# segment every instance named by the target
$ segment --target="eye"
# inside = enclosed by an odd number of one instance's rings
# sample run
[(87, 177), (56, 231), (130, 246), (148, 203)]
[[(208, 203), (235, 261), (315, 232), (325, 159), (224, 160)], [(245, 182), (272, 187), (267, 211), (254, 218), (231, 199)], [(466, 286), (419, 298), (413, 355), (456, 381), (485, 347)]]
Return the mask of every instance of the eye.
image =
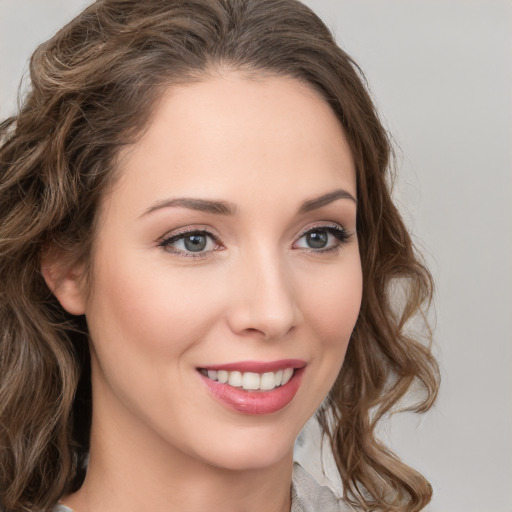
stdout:
[(347, 242), (350, 236), (345, 229), (337, 225), (330, 225), (326, 226), (318, 226), (311, 228), (302, 234), (300, 238), (293, 245), (294, 248), (301, 248), (316, 252), (324, 252), (337, 249), (342, 244)]
[(203, 230), (193, 230), (175, 234), (162, 240), (159, 245), (169, 252), (182, 255), (188, 257), (196, 257), (204, 255), (219, 248), (219, 243), (216, 237), (210, 232)]

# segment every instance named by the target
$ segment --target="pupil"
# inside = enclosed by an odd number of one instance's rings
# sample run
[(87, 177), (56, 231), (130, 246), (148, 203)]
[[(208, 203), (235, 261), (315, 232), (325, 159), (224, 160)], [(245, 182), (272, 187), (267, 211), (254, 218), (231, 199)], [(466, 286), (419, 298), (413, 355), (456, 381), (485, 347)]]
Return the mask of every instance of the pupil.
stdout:
[(190, 251), (196, 252), (203, 251), (206, 246), (207, 241), (206, 236), (198, 234), (193, 234), (195, 235), (190, 235), (185, 238), (184, 243), (186, 249)]
[(317, 249), (319, 248), (323, 248), (327, 245), (328, 237), (327, 232), (323, 231), (315, 231), (308, 234), (306, 240), (307, 238), (307, 243), (309, 247)]

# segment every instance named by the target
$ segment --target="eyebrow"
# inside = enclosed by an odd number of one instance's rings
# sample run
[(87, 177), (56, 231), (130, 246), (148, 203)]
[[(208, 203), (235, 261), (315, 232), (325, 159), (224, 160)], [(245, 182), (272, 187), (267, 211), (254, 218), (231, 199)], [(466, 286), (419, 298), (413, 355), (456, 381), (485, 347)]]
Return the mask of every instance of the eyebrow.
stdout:
[(149, 208), (143, 213), (143, 216), (163, 208), (174, 207), (179, 207), (210, 213), (224, 215), (233, 215), (237, 209), (234, 204), (218, 200), (207, 200), (195, 198), (174, 198), (170, 199), (159, 201)]
[[(223, 215), (234, 215), (237, 210), (237, 206), (229, 202), (218, 200), (209, 200), (194, 198), (173, 198), (159, 201), (144, 211), (143, 216), (164, 208), (175, 207), (185, 208), (208, 213)], [(348, 199), (357, 204), (357, 202), (353, 195), (343, 189), (339, 189), (320, 196), (303, 202), (299, 208), (298, 213), (303, 214), (320, 208), (340, 199)]]
[(303, 202), (299, 209), (299, 214), (303, 214), (320, 208), (340, 199), (348, 199), (352, 201), (357, 205), (357, 201), (354, 196), (347, 191), (342, 189), (337, 189), (337, 190)]

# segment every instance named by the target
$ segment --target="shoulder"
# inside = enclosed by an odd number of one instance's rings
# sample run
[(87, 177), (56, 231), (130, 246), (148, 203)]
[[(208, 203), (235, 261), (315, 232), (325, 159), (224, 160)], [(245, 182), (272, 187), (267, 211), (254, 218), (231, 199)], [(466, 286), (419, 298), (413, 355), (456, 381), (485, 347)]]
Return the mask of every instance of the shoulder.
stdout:
[(343, 499), (337, 498), (331, 489), (325, 486), (321, 486), (307, 471), (302, 468), (299, 464), (295, 463), (293, 471), (292, 488), (292, 503), (291, 512), (355, 512), (355, 509), (351, 508)]

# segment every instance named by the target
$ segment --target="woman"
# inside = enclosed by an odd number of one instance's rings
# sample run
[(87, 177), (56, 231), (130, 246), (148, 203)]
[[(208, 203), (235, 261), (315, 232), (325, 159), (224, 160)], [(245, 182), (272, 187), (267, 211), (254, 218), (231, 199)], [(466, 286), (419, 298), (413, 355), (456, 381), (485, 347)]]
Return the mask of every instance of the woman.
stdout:
[[(419, 511), (431, 498), (430, 484), (374, 439), (375, 424), (401, 399), (415, 380), (422, 384), (426, 394), (413, 410), (427, 411), (437, 392), (437, 367), (428, 349), (404, 332), (405, 323), (431, 298), (431, 277), (418, 258), (389, 193), (389, 143), (355, 65), (336, 45), (326, 27), (310, 10), (294, 0), (98, 0), (35, 52), (30, 63), (32, 87), (18, 115), (2, 123), (0, 156), (1, 260), (1, 505), (7, 510), (212, 510), (325, 511), (344, 509)], [(315, 411), (330, 442), (344, 487), (342, 502), (293, 463), (293, 444), (302, 426)], [(406, 291), (399, 307), (390, 292), (398, 283)]]

